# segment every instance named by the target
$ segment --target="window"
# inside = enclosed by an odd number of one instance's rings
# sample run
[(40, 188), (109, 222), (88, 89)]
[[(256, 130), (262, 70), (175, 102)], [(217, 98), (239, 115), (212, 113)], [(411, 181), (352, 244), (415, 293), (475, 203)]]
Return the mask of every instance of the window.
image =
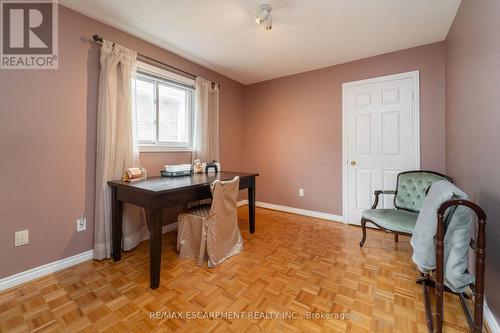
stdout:
[(136, 137), (140, 151), (190, 151), (192, 147), (193, 101), (194, 81), (144, 63), (139, 63), (138, 70), (133, 86), (134, 96), (133, 102)]

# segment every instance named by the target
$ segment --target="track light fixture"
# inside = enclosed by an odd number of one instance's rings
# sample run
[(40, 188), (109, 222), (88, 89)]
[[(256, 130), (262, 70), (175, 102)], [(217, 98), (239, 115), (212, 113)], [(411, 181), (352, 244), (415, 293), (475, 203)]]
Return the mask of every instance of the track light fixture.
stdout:
[(264, 29), (267, 30), (271, 30), (272, 28), (272, 20), (271, 13), (272, 7), (268, 4), (262, 4), (257, 7), (257, 10), (256, 23), (259, 24), (263, 25)]

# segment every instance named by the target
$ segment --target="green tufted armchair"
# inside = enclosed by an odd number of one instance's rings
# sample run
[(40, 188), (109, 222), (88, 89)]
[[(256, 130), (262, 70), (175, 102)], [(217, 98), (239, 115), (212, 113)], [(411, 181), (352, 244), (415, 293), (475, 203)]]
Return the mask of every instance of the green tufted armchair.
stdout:
[[(362, 213), (361, 225), (363, 234), (362, 240), (360, 242), (360, 248), (364, 245), (366, 238), (366, 223), (369, 222), (373, 224), (387, 232), (394, 233), (395, 241), (398, 242), (398, 235), (402, 235), (411, 236), (415, 227), (416, 221), (424, 200), (429, 188), (435, 181), (446, 180), (453, 183), (453, 178), (433, 171), (415, 170), (398, 173), (397, 179), (396, 190), (378, 190), (374, 192), (375, 196), (375, 200), (371, 208)], [(394, 209), (377, 209), (380, 194), (394, 194)]]

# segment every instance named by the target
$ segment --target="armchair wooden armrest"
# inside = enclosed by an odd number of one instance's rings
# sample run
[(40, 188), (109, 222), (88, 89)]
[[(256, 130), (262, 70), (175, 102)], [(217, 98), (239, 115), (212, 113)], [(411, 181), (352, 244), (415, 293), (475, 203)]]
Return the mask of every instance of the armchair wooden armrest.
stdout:
[(375, 192), (374, 190), (375, 200), (372, 206), (371, 205), (371, 209), (376, 209), (378, 205), (379, 199), (380, 194), (389, 194), (387, 195), (395, 194), (398, 192), (394, 190), (376, 190)]

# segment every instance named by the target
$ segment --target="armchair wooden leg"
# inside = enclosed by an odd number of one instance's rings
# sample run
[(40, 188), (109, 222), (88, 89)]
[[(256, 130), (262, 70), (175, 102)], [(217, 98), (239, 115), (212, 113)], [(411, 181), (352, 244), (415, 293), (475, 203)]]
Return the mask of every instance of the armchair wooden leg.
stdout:
[(366, 221), (363, 217), (361, 220), (362, 234), (363, 234), (362, 239), (359, 244), (361, 248), (364, 244), (366, 239)]
[(397, 244), (398, 240), (398, 234), (394, 234), (394, 240)]

